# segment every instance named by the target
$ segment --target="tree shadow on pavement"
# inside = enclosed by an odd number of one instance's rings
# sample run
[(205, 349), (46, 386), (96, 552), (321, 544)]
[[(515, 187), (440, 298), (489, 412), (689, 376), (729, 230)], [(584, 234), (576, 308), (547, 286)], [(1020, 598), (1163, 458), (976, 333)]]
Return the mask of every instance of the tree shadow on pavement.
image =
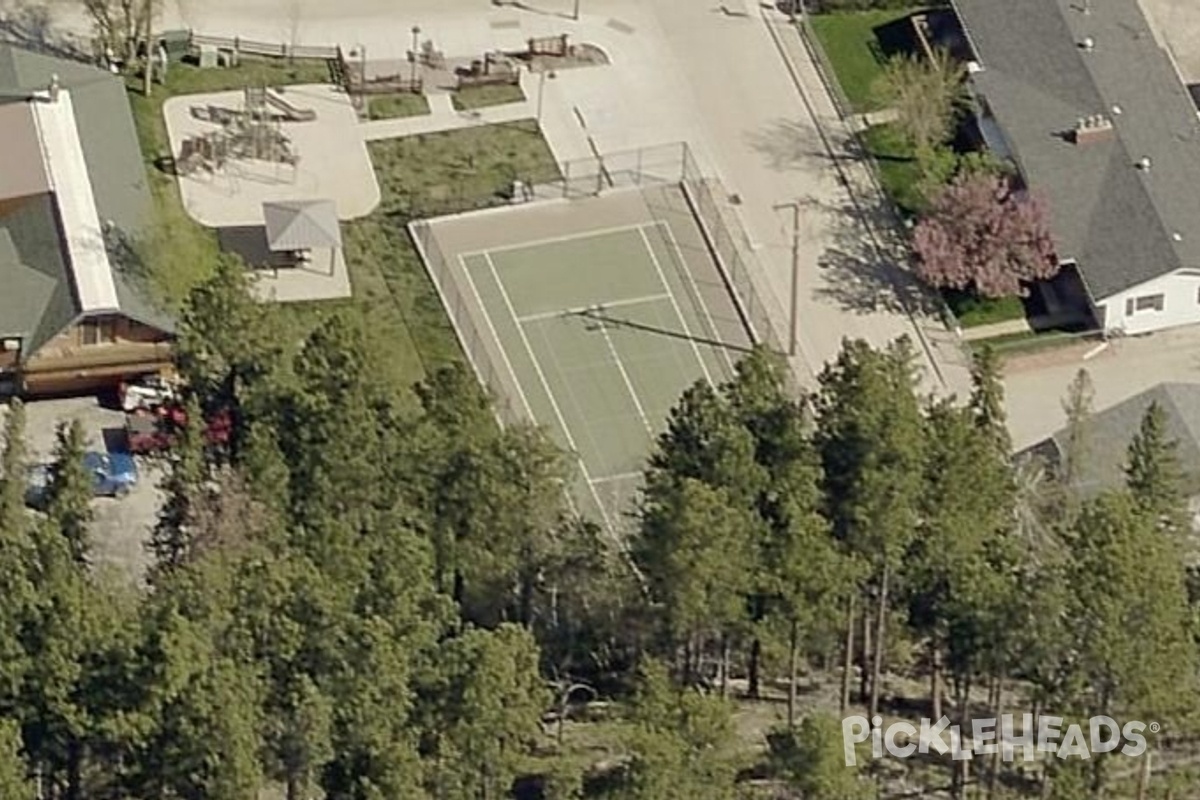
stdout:
[(907, 240), (885, 198), (880, 198), (868, 205), (860, 194), (858, 203), (826, 204), (823, 209), (833, 220), (833, 242), (820, 257), (818, 263), (824, 283), (815, 290), (815, 295), (838, 302), (844, 309), (863, 314), (883, 312), (938, 315), (940, 303), (936, 295), (917, 278), (908, 267), (909, 253)]
[(770, 168), (777, 171), (796, 170), (807, 168), (827, 168), (833, 159), (817, 131), (810, 126), (798, 121), (780, 118), (772, 121), (760, 129), (747, 132), (745, 138), (751, 148), (762, 155)]

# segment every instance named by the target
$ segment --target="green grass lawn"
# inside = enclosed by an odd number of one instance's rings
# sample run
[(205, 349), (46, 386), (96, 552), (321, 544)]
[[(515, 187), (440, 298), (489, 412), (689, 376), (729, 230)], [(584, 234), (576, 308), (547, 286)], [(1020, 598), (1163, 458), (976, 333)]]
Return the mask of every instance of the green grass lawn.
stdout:
[(880, 182), (884, 191), (905, 215), (913, 217), (923, 205), (923, 199), (918, 186), (921, 178), (921, 171), (911, 147), (906, 139), (893, 124), (884, 124), (867, 129), (862, 135), (864, 145), (878, 166)]
[(467, 110), (524, 101), (525, 96), (520, 86), (516, 84), (496, 84), (470, 87), (457, 90), (452, 93), (452, 103), (454, 108), (458, 110)]
[(407, 137), (370, 143), (369, 147), (380, 183), (382, 197), (381, 212), (408, 218), (507, 203), (506, 193), (515, 178), (534, 185), (556, 179), (560, 172), (533, 119), (515, 122)]
[(373, 120), (408, 117), (426, 115), (430, 113), (429, 103), (423, 94), (401, 93), (401, 94), (370, 97), (368, 101), (368, 118)]
[[(281, 305), (280, 316), (288, 340), (297, 340), (329, 314), (345, 314), (357, 321), (367, 333), (375, 372), (388, 388), (405, 397), (430, 368), (463, 358), (454, 332), (404, 225), (411, 218), (502, 204), (514, 177), (535, 183), (558, 177), (557, 164), (533, 120), (371, 143), (370, 152), (382, 193), (380, 208), (367, 217), (342, 224), (344, 251), (355, 296), (343, 301)], [(159, 167), (169, 163), (171, 153), (161, 112), (163, 100), (173, 95), (234, 89), (249, 85), (282, 85), (328, 81), (326, 63), (244, 59), (240, 68), (202, 70), (182, 64), (172, 65), (166, 86), (155, 85), (152, 98), (142, 97), (138, 81), (130, 80), (130, 98), (158, 212), (158, 227), (147, 243), (149, 281), (167, 305), (176, 306), (192, 286), (209, 275), (219, 252), (215, 233), (194, 222), (184, 211), (174, 175)]]
[[(1058, 330), (1041, 332), (1029, 331), (1004, 335), (971, 341), (969, 344), (972, 349), (977, 350), (987, 347), (997, 354), (1007, 356), (1024, 355), (1080, 343), (1089, 339), (1085, 336), (1075, 333)], [(1092, 340), (1099, 342), (1098, 335)]]
[(1024, 305), (1019, 297), (993, 298), (982, 298), (972, 293), (949, 290), (944, 290), (943, 296), (961, 326), (967, 328), (1024, 318), (1025, 312)]
[(875, 34), (875, 29), (908, 15), (916, 8), (821, 14), (811, 17), (811, 25), (843, 91), (855, 111), (862, 112), (876, 109), (878, 105), (872, 97), (872, 84), (881, 71), (883, 61)]

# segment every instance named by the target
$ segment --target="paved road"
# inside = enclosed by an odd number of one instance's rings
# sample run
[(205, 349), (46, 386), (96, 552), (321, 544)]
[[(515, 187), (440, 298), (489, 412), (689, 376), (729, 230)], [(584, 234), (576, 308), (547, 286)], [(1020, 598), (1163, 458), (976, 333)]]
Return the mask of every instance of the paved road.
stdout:
[(1141, 0), (1141, 5), (1160, 43), (1165, 45), (1170, 53), (1183, 80), (1189, 83), (1200, 82), (1200, 4), (1194, 0)]
[[(715, 4), (690, 0), (581, 0), (581, 19), (572, 21), (573, 0), (536, 0), (500, 6), (475, 0), (165, 0), (161, 27), (189, 26), (204, 33), (307, 44), (365, 45), (370, 58), (401, 59), (411, 45), (413, 25), (450, 57), (521, 45), (526, 37), (566, 32), (605, 49), (613, 63), (608, 67), (564, 71), (546, 88), (546, 113), (555, 119), (547, 131), (556, 152), (576, 152), (589, 135), (602, 152), (687, 140), (703, 166), (719, 175), (730, 191), (741, 197), (740, 213), (762, 267), (756, 283), (777, 316), (776, 330), (787, 332), (791, 279), (791, 212), (774, 208), (781, 203), (800, 202), (800, 355), (793, 364), (801, 381), (836, 353), (844, 336), (863, 338), (880, 345), (906, 333), (916, 341), (923, 384), (929, 390), (961, 392), (966, 385), (965, 361), (950, 336), (931, 319), (913, 319), (896, 299), (898, 285), (906, 290), (905, 274), (895, 269), (896, 254), (886, 248), (886, 228), (862, 222), (878, 215), (880, 203), (864, 168), (845, 151), (848, 135), (797, 35), (773, 9), (752, 7), (746, 16), (727, 15)], [(53, 0), (52, 17), (56, 25), (87, 31), (79, 0)], [(11, 8), (20, 0), (0, 0), (0, 9)], [(586, 130), (568, 130), (572, 118)]]

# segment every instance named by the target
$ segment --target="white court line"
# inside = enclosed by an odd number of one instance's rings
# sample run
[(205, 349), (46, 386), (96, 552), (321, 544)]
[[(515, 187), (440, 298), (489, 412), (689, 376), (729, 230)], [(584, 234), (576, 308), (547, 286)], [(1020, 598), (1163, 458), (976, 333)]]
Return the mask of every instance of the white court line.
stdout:
[(606, 509), (599, 496), (588, 472), (585, 460), (579, 450), (537, 358), (529, 342), (528, 338), (515, 313), (512, 303), (490, 256), (485, 252), (484, 256), (500, 291), (503, 300), (512, 318), (545, 392), (571, 449), (577, 456), (584, 477), (607, 527), (612, 531), (616, 531)]
[(689, 328), (676, 299), (666, 279), (652, 245), (646, 233), (644, 226), (639, 227), (639, 232), (650, 256), (664, 290), (669, 294), (671, 304), (682, 326), (695, 355), (709, 385), (715, 388), (717, 385), (713, 380), (705, 362), (700, 353), (694, 337)]
[(643, 476), (643, 472), (626, 472), (597, 478), (592, 481), (594, 483), (601, 483), (639, 478)]
[(671, 295), (664, 293), (611, 301), (604, 301), (587, 306), (535, 313), (517, 317), (518, 322), (528, 322), (575, 315), (584, 315), (595, 310), (640, 304), (668, 299)]
[(714, 341), (714, 346), (718, 348), (729, 368), (731, 380), (736, 374), (736, 368), (735, 363), (729, 353), (729, 347), (720, 343), (718, 338), (720, 334), (710, 310), (700, 291), (670, 225), (664, 221), (659, 220), (652, 224), (666, 229), (666, 234), (678, 257), (681, 270), (695, 293), (695, 299), (708, 321)]
[(602, 321), (599, 328), (634, 403), (636, 409), (650, 437), (654, 439), (654, 431), (642, 406), (640, 400), (621, 359), (608, 333), (606, 326)]
[(481, 297), (465, 260), (465, 256), (459, 255), (459, 262), (477, 303), (483, 314), (486, 323), (512, 379), (530, 421), (536, 424), (537, 419), (523, 390), (519, 379), (509, 359), (502, 340), (498, 335), (490, 315)]
[(551, 244), (589, 238), (627, 231), (640, 231), (644, 223), (629, 224), (588, 230), (575, 233), (537, 239), (528, 240), (519, 244), (499, 246), (461, 254), (465, 257), (507, 252), (535, 247), (542, 245)]

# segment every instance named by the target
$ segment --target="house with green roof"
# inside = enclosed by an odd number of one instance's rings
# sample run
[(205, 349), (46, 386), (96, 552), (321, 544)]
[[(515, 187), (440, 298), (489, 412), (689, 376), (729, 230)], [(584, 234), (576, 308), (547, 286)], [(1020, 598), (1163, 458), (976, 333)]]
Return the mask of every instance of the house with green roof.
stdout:
[(123, 83), (119, 78), (97, 68), (0, 44), (0, 165), (0, 319), (0, 390), (24, 394), (60, 394), (98, 390), (133, 376), (169, 368), (173, 320), (153, 305), (122, 263), (123, 244), (140, 235), (149, 223), (152, 206), (146, 175)]

